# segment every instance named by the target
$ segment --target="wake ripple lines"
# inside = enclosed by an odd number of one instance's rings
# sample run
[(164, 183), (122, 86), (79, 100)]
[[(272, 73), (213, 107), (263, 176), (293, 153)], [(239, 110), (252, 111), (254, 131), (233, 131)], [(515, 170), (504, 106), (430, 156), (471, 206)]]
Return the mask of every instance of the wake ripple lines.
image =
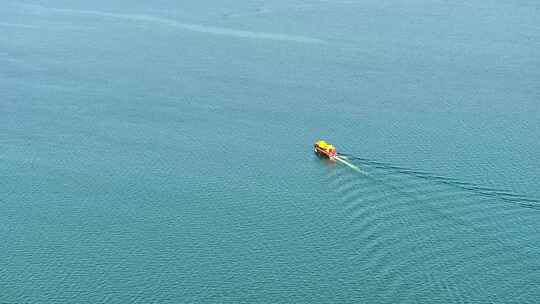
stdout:
[[(355, 257), (357, 266), (370, 271), (381, 283), (369, 291), (379, 295), (387, 302), (416, 302), (423, 299), (439, 299), (443, 302), (470, 302), (476, 300), (491, 302), (511, 302), (518, 298), (534, 298), (535, 290), (521, 288), (535, 283), (527, 281), (520, 274), (533, 269), (540, 271), (538, 250), (522, 250), (528, 244), (524, 236), (537, 231), (537, 227), (524, 220), (533, 218), (540, 220), (540, 202), (533, 198), (503, 190), (484, 187), (459, 180), (431, 174), (386, 163), (348, 155), (346, 159), (352, 166), (337, 166), (327, 174), (328, 183), (338, 194), (341, 213), (348, 226), (348, 238), (352, 240), (349, 249)], [(540, 273), (526, 278), (540, 278)], [(360, 170), (350, 170), (353, 166)]]

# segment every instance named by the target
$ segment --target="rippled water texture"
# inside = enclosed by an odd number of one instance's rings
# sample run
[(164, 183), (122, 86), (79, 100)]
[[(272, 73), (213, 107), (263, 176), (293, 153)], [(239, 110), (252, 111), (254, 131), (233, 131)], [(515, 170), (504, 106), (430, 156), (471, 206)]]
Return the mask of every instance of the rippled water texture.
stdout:
[[(443, 300), (448, 295), (457, 301), (474, 302), (475, 297), (478, 302), (521, 301), (536, 295), (535, 282), (522, 285), (515, 285), (536, 267), (536, 255), (531, 250), (533, 246), (520, 236), (535, 234), (540, 201), (505, 191), (482, 187), (452, 179), (361, 158), (350, 157), (350, 162), (361, 168), (361, 173), (353, 172), (348, 168), (333, 169), (328, 172), (329, 185), (338, 191), (344, 219), (348, 222), (351, 235), (358, 244), (358, 255), (364, 258), (369, 268), (378, 272), (385, 284), (372, 291), (396, 299), (413, 299), (425, 301)], [(419, 286), (430, 289), (419, 295), (415, 289)], [(497, 291), (491, 290), (491, 286), (499, 286)], [(439, 294), (433, 298), (435, 289)]]
[[(535, 1), (325, 1), (305, 0), (271, 1), (94, 1), (86, 3), (60, 0), (22, 1), (3, 0), (0, 20), (0, 303), (537, 303), (540, 298), (540, 53), (540, 6)], [(345, 162), (323, 160), (312, 154), (312, 143), (322, 138), (336, 145)]]

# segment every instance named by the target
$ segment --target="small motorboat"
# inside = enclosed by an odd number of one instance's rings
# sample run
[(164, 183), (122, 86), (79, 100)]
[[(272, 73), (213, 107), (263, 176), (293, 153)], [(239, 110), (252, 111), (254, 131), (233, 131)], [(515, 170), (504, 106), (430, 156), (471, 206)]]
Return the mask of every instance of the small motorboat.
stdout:
[(329, 159), (333, 159), (337, 156), (337, 152), (335, 147), (332, 145), (323, 140), (318, 140), (314, 145), (314, 151), (317, 155), (329, 158)]

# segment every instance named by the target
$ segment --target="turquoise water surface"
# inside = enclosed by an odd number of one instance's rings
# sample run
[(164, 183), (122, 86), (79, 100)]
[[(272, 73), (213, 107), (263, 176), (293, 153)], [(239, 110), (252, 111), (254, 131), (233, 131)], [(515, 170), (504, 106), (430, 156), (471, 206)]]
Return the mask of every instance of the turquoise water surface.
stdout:
[[(0, 303), (538, 303), (540, 294), (540, 6), (536, 1), (324, 1), (320, 0), (238, 1), (122, 1), (6, 0), (0, 12)], [(317, 158), (312, 152), (313, 141), (322, 138), (333, 143), (353, 167)]]

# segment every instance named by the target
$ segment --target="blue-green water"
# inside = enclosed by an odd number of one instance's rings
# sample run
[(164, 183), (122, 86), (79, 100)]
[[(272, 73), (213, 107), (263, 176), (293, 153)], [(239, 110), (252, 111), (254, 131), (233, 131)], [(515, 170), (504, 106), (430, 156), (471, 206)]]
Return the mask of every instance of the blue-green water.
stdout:
[[(203, 1), (180, 3), (173, 1), (7, 1), (2, 2), (0, 21), (0, 303), (314, 303), (536, 303), (540, 297), (540, 58), (540, 5), (534, 1), (337, 1), (292, 0), (284, 1)], [(311, 144), (320, 137), (334, 143), (362, 173), (339, 163), (330, 163), (313, 156)]]

